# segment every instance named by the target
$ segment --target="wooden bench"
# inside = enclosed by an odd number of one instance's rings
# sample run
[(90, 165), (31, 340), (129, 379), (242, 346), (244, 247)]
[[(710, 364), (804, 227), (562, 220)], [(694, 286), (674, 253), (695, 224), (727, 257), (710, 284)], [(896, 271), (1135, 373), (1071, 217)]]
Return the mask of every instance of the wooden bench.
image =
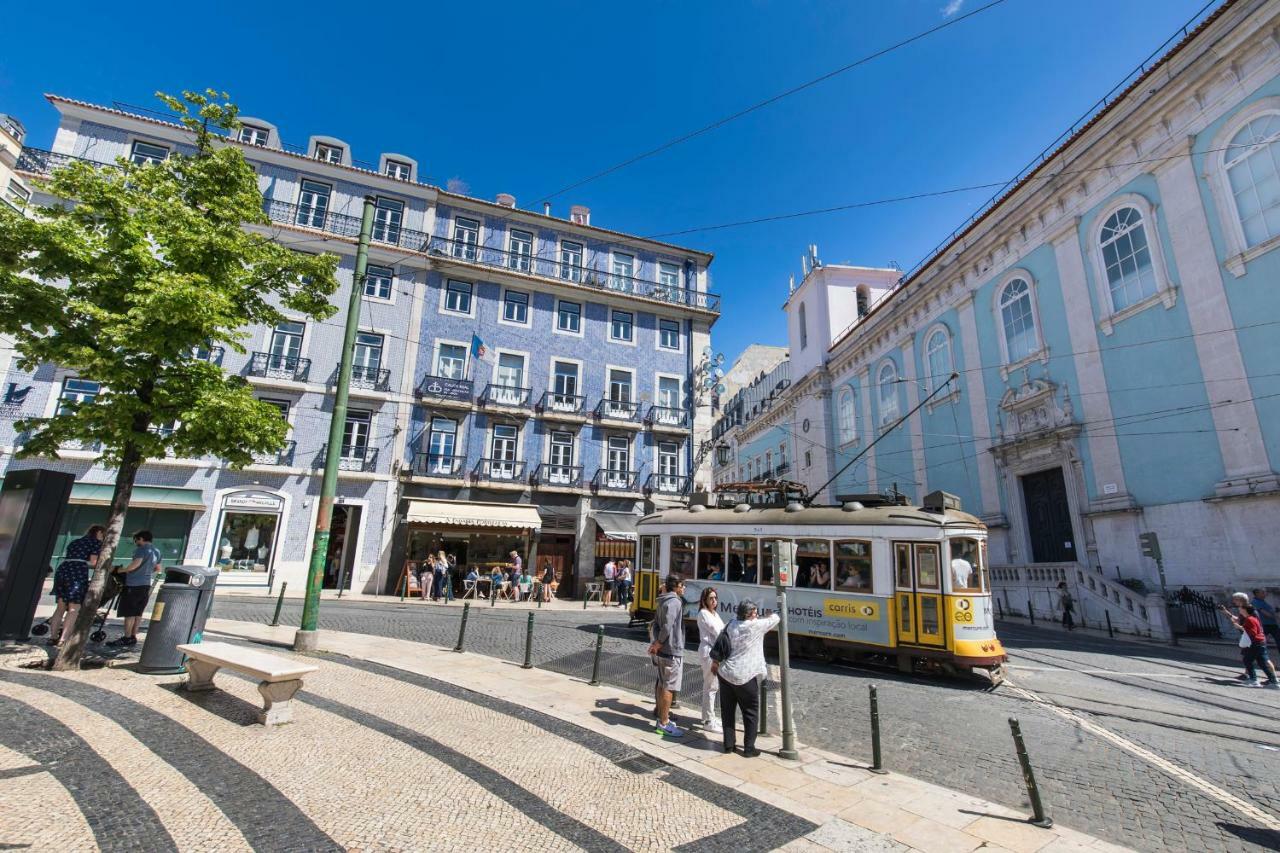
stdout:
[(303, 676), (318, 670), (318, 666), (298, 662), (250, 648), (219, 642), (195, 643), (176, 646), (189, 658), (186, 665), (188, 677), (185, 687), (191, 692), (214, 689), (213, 678), (219, 669), (228, 668), (259, 679), (258, 689), (264, 700), (264, 707), (257, 720), (265, 725), (276, 725), (290, 722), (292, 717), (292, 699), (303, 685)]

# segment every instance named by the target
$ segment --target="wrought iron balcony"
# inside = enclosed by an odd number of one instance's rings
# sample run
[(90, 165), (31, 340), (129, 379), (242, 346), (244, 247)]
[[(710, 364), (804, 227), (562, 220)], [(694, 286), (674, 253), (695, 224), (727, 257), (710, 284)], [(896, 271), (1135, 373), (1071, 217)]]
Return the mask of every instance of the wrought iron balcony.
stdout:
[(547, 390), (543, 395), (536, 407), (538, 412), (549, 415), (584, 415), (585, 398), (580, 395), (559, 393)]
[(422, 380), (416, 389), (419, 396), (431, 399), (460, 403), (470, 405), (474, 397), (473, 382), (468, 379), (453, 378), (436, 376), (428, 374)]
[(654, 405), (649, 408), (645, 421), (653, 428), (679, 430), (687, 430), (691, 423), (690, 411), (688, 409), (667, 407)]
[(526, 462), (519, 460), (480, 459), (472, 472), (473, 479), (478, 482), (492, 482), (518, 484), (523, 484)]
[(601, 468), (596, 473), (591, 482), (592, 491), (619, 492), (633, 493), (639, 491), (639, 471), (620, 470)]
[(602, 398), (598, 404), (594, 412), (596, 418), (631, 423), (639, 421), (640, 404), (636, 402)]
[(15, 166), (16, 171), (45, 176), (51, 175), (53, 171), (74, 162), (84, 162), (93, 165), (107, 165), (114, 166), (114, 163), (104, 163), (74, 156), (30, 147), (23, 147)]
[[(387, 392), (389, 389), (390, 369), (382, 368), (359, 365), (353, 365), (352, 370), (350, 387), (358, 389)], [(335, 368), (331, 384), (336, 384), (340, 368), (340, 362)]]
[(269, 451), (252, 453), (254, 464), (276, 466), (292, 466), (296, 447), (296, 441), (287, 439), (279, 451)]
[(773, 475), (775, 479), (781, 478), (790, 472), (790, 462), (780, 462), (773, 470)]
[[(315, 205), (298, 205), (272, 199), (264, 199), (264, 210), (271, 221), (296, 227), (312, 229), (355, 240), (359, 237), (362, 217), (332, 212)], [(426, 253), (429, 234), (381, 221), (375, 224), (372, 235), (372, 242), (396, 246), (410, 251)]]
[(667, 495), (687, 495), (692, 479), (686, 476), (656, 473), (651, 473), (646, 481), (644, 490), (646, 494), (657, 493)]
[(433, 256), (492, 269), (500, 269), (543, 278), (639, 296), (664, 302), (719, 312), (720, 298), (717, 294), (689, 289), (676, 284), (663, 283), (613, 273), (578, 264), (566, 263), (557, 257), (551, 258), (510, 252), (495, 248), (433, 235), (429, 241), (427, 252)]
[(418, 451), (414, 453), (411, 465), (412, 476), (441, 478), (463, 480), (466, 474), (465, 467), (466, 458), (462, 456), (452, 456), (435, 453)]
[(262, 352), (253, 352), (248, 368), (248, 372), (250, 376), (265, 378), (282, 379), (302, 382), (307, 380), (311, 363), (309, 359)]
[(582, 466), (561, 465), (548, 463), (542, 463), (537, 466), (531, 478), (531, 484), (535, 486), (573, 488), (581, 488), (582, 484), (583, 470)]
[(479, 404), (484, 407), (489, 405), (508, 408), (529, 409), (532, 389), (491, 383), (486, 386), (479, 399)]
[[(341, 445), (338, 466), (339, 471), (360, 472), (370, 472), (375, 470), (378, 456), (378, 449), (362, 445)], [(326, 444), (322, 445), (314, 463), (313, 467), (320, 470), (324, 467), (328, 448)]]

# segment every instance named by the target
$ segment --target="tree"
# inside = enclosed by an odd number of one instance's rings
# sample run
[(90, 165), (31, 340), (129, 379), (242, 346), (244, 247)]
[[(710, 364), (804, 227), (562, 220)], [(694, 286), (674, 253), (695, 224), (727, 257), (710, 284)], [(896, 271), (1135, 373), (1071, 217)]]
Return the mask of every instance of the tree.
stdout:
[(62, 405), (54, 416), (17, 422), (29, 435), (17, 456), (53, 456), (69, 440), (100, 444), (103, 464), (116, 466), (117, 473), (102, 550), (73, 632), (54, 661), (54, 669), (77, 669), (94, 611), (101, 605), (137, 472), (144, 461), (171, 453), (182, 457), (221, 456), (237, 467), (250, 463), (254, 453), (278, 451), (288, 431), (275, 406), (257, 401), (244, 378), (226, 375), (197, 349), (218, 345), (243, 353), (247, 327), (279, 323), (282, 307), (321, 320), (336, 311), (327, 298), (336, 290), (336, 256), (297, 253), (242, 225), (268, 223), (256, 177), (237, 146), (226, 144), (220, 133), (238, 128), (237, 110), (224, 92), (184, 92), (181, 99), (157, 93), (192, 134), (193, 153), (175, 153), (162, 162), (137, 165), (121, 157), (113, 169), (77, 161), (55, 171), (47, 183), (51, 195), (66, 202), (41, 208), (28, 218), (11, 212), (0, 215), (0, 333), (11, 336), (21, 370), (51, 363), (100, 383), (101, 391), (93, 400)]

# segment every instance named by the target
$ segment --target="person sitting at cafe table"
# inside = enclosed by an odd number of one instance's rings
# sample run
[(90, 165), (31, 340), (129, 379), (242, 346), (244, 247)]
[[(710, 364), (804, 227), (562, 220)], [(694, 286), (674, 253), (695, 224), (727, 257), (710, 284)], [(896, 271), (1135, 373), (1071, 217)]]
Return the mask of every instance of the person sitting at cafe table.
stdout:
[(490, 591), (490, 597), (495, 599), (505, 578), (502, 570), (499, 565), (494, 565), (491, 570), (490, 579), (491, 584)]
[(533, 579), (526, 568), (518, 579), (518, 588), (522, 599), (528, 598), (532, 592)]

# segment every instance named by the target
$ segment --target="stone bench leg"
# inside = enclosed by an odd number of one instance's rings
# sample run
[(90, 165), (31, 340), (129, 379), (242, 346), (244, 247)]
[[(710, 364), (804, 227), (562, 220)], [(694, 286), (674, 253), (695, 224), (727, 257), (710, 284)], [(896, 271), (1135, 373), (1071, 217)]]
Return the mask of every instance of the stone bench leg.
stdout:
[(258, 714), (258, 721), (265, 725), (277, 725), (290, 722), (292, 718), (292, 699), (304, 684), (301, 679), (287, 681), (271, 682), (260, 682), (257, 688), (264, 700), (264, 710)]
[(189, 691), (205, 691), (214, 689), (213, 678), (216, 672), (221, 668), (218, 664), (192, 659), (188, 659), (186, 666), (188, 677), (184, 688)]

